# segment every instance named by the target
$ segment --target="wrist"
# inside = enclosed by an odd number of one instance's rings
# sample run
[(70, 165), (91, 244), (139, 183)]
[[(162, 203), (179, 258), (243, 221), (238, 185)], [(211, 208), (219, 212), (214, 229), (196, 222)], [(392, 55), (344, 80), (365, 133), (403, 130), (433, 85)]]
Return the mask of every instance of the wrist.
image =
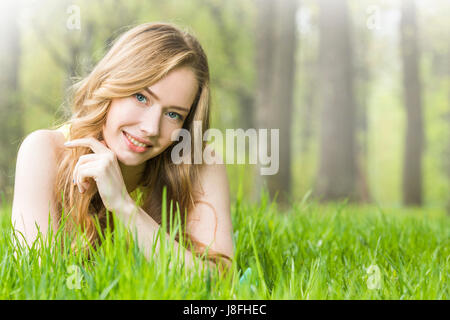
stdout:
[(113, 211), (117, 214), (124, 216), (128, 216), (133, 213), (132, 212), (136, 211), (136, 205), (133, 199), (128, 195), (128, 196), (121, 199), (114, 207), (112, 211)]

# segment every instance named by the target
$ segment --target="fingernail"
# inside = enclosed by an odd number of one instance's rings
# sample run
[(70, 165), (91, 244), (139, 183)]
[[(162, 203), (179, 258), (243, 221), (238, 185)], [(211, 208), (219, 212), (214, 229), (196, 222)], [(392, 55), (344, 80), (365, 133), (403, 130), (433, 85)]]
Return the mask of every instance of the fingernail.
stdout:
[(70, 146), (71, 145), (71, 141), (68, 141), (63, 144), (66, 146)]

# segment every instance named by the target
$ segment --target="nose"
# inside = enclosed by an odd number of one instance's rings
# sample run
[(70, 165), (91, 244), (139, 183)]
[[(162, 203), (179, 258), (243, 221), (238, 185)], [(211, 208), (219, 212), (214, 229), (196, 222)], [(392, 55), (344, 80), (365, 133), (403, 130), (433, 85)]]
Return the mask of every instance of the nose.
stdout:
[(160, 133), (160, 126), (162, 110), (161, 106), (154, 104), (146, 110), (141, 119), (140, 126), (141, 131), (148, 137), (158, 137)]

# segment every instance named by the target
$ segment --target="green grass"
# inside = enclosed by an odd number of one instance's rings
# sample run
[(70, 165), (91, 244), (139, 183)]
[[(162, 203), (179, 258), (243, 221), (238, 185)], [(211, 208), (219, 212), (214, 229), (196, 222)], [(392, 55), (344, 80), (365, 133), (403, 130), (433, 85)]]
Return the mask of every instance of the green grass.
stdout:
[[(178, 267), (169, 269), (169, 262), (176, 256), (168, 243), (168, 250), (148, 262), (133, 243), (127, 248), (124, 228), (116, 229), (113, 242), (108, 233), (103, 245), (96, 253), (92, 262), (86, 262), (68, 252), (57, 254), (51, 252), (51, 246), (42, 245), (40, 249), (31, 249), (28, 254), (22, 253), (14, 254), (10, 234), (10, 206), (4, 204), (1, 215), (0, 256), (0, 299), (449, 299), (450, 252), (449, 248), (450, 222), (444, 211), (432, 209), (382, 209), (375, 206), (354, 206), (343, 203), (324, 205), (305, 200), (295, 204), (287, 212), (278, 212), (276, 203), (270, 203), (264, 194), (260, 204), (248, 204), (239, 197), (232, 205), (232, 215), (234, 230), (235, 260), (233, 266), (234, 276), (221, 277), (217, 274), (184, 269), (181, 263), (174, 263)], [(78, 277), (81, 289), (76, 289), (76, 269), (80, 272)], [(379, 279), (377, 289), (369, 286)]]

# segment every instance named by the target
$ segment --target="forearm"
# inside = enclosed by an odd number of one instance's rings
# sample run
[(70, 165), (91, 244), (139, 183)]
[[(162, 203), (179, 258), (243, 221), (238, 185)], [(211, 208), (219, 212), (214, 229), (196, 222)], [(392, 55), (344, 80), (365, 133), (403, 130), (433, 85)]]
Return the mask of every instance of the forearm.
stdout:
[[(160, 229), (160, 225), (148, 214), (133, 201), (129, 201), (118, 210), (115, 210), (115, 214), (132, 234), (137, 233), (136, 236), (138, 246), (148, 260), (152, 259), (152, 248), (155, 244), (154, 254), (159, 254), (160, 250), (160, 239), (158, 235), (158, 230)], [(188, 249), (180, 251), (185, 252), (184, 259), (186, 266), (191, 267), (195, 266), (193, 254)], [(197, 259), (197, 265), (202, 269), (207, 265), (213, 269), (217, 265), (211, 261), (204, 261), (200, 259)], [(179, 252), (179, 247), (180, 245), (177, 241), (173, 240), (175, 252)], [(164, 230), (163, 240), (169, 243), (170, 237)]]

